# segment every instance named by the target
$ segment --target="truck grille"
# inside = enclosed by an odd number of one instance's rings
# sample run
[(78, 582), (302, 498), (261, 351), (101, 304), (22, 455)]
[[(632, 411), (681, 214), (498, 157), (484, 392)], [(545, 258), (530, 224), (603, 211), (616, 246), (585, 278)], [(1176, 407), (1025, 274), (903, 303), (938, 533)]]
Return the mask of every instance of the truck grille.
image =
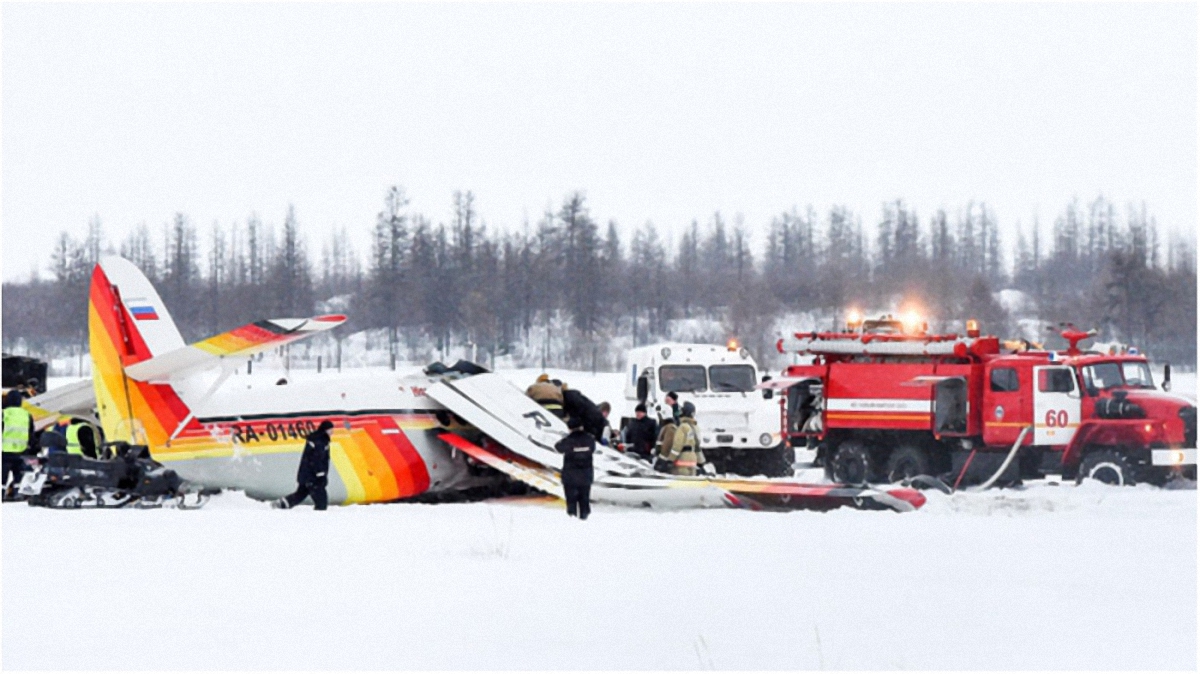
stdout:
[(733, 435), (720, 434), (716, 436), (717, 442), (722, 443), (732, 443), (734, 439)]
[(1193, 448), (1196, 447), (1197, 437), (1197, 410), (1196, 406), (1188, 406), (1180, 409), (1179, 413), (1184, 425), (1185, 447)]

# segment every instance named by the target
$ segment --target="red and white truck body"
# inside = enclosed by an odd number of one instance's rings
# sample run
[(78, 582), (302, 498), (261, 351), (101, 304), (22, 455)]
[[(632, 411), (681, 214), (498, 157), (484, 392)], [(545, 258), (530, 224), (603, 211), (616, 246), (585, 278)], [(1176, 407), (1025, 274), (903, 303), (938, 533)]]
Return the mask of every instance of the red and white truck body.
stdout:
[(995, 473), (1024, 430), (1019, 455), (1002, 477), (1007, 481), (1053, 473), (1069, 478), (1087, 476), (1115, 483), (1160, 482), (1177, 473), (1194, 478), (1196, 459), (1196, 407), (1191, 401), (1156, 390), (1146, 358), (1134, 350), (1109, 354), (1079, 350), (1078, 343), (1091, 335), (1071, 329), (1062, 334), (1072, 344), (1065, 352), (1024, 348), (972, 330), (965, 336), (905, 332), (897, 325), (883, 332), (800, 333), (778, 341), (779, 352), (812, 355), (813, 363), (789, 366), (782, 377), (763, 385), (788, 392), (782, 403), (783, 434), (794, 445), (816, 446), (817, 460), (836, 481), (893, 481), (918, 474), (941, 475), (973, 482)]

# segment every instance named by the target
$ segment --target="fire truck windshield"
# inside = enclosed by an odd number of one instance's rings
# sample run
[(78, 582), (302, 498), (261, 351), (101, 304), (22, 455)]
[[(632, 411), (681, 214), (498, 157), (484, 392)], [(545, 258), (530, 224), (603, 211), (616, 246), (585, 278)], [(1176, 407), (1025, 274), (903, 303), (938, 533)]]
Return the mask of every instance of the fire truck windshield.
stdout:
[(704, 392), (707, 388), (707, 379), (704, 365), (679, 365), (677, 366), (662, 366), (659, 371), (659, 383), (662, 391), (690, 392)]
[(1125, 362), (1121, 364), (1126, 385), (1131, 387), (1142, 388), (1154, 388), (1154, 384), (1150, 370), (1147, 364), (1143, 362)]
[(1153, 388), (1154, 384), (1147, 364), (1143, 362), (1105, 362), (1087, 366), (1083, 370), (1085, 386), (1090, 390), (1105, 390), (1125, 386), (1136, 388)]
[(753, 391), (756, 384), (754, 368), (749, 365), (713, 365), (709, 369), (712, 392), (748, 392)]

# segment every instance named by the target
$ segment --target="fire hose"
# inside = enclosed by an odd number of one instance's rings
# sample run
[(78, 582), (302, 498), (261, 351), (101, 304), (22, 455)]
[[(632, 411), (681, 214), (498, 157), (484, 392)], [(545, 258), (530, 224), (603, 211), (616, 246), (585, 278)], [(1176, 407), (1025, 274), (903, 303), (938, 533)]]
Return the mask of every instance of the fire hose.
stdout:
[[(972, 491), (983, 491), (991, 487), (995, 482), (1007, 469), (1018, 452), (1023, 441), (1032, 426), (1027, 426), (1022, 429), (1006, 458), (998, 470), (985, 482), (981, 485), (970, 490)], [(962, 475), (966, 470), (969, 465), (969, 460), (958, 477), (961, 481)], [(957, 488), (958, 480), (955, 485)]]

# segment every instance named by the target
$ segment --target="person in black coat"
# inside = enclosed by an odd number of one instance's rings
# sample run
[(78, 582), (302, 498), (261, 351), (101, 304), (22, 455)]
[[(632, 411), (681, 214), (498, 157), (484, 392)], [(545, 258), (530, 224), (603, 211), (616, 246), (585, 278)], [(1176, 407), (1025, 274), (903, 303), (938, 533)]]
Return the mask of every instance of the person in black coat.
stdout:
[(293, 508), (307, 497), (311, 496), (316, 510), (321, 511), (326, 510), (328, 499), (326, 489), (328, 483), (330, 431), (333, 427), (332, 421), (326, 420), (319, 425), (317, 430), (306, 436), (306, 443), (301, 457), (297, 475), (298, 488), (295, 492), (276, 502), (276, 507)]
[(624, 432), (626, 446), (625, 450), (649, 461), (653, 452), (658, 435), (658, 426), (655, 420), (647, 416), (647, 409), (645, 404), (638, 404), (635, 409), (635, 418), (629, 421)]
[(565, 383), (562, 387), (563, 397), (563, 408), (567, 418), (574, 417), (581, 421), (583, 430), (590, 434), (597, 441), (601, 441), (608, 422), (597, 405), (578, 390), (571, 389)]
[(577, 417), (568, 417), (568, 426), (572, 431), (555, 445), (556, 450), (563, 454), (563, 464), (561, 476), (568, 516), (577, 516), (582, 520), (586, 520), (590, 513), (590, 489), (593, 479), (593, 456), (596, 444), (594, 437), (584, 431), (582, 421)]

